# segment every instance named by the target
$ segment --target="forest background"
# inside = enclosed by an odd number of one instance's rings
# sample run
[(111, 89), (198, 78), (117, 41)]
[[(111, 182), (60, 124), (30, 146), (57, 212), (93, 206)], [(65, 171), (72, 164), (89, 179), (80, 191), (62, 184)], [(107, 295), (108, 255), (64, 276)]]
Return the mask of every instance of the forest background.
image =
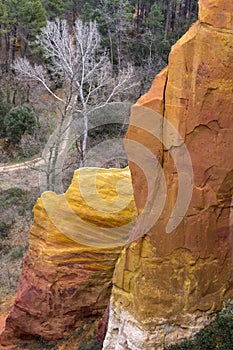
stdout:
[[(97, 0), (93, 1), (61, 0), (0, 0), (0, 117), (1, 161), (7, 161), (11, 158), (26, 158), (40, 153), (56, 123), (56, 106), (45, 96), (45, 92), (41, 87), (19, 78), (18, 73), (13, 67), (15, 60), (19, 58), (26, 58), (33, 64), (39, 64), (46, 65), (48, 60), (43, 55), (43, 49), (37, 45), (37, 37), (40, 33), (42, 27), (46, 26), (46, 21), (54, 21), (58, 18), (65, 19), (71, 28), (75, 22), (79, 17), (84, 24), (96, 20), (101, 38), (101, 49), (106, 52), (113, 67), (112, 75), (117, 75), (119, 71), (130, 63), (134, 69), (134, 75), (137, 87), (124, 95), (123, 100), (135, 102), (137, 98), (147, 91), (151, 84), (153, 78), (167, 63), (171, 47), (183, 34), (197, 18), (198, 6), (198, 0), (158, 0), (154, 1), (138, 0)], [(53, 92), (63, 88), (61, 80), (53, 80), (51, 75), (50, 87)], [(8, 152), (3, 151), (8, 147)], [(7, 138), (7, 145), (4, 139)]]

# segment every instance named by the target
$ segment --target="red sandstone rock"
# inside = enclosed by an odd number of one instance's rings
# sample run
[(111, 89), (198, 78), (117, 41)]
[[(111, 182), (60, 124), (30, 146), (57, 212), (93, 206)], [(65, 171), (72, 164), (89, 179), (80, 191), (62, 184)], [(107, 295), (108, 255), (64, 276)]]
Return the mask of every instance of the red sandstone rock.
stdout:
[(109, 319), (109, 305), (108, 305), (102, 317), (99, 322), (96, 336), (98, 340), (98, 341), (103, 342), (107, 331), (107, 327)]

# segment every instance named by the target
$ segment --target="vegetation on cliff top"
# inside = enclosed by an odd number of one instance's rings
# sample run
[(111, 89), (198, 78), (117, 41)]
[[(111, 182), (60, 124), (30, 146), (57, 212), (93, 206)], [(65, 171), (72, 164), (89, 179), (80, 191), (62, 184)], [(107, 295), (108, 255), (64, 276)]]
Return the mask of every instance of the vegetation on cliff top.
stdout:
[(216, 319), (199, 331), (192, 340), (186, 340), (180, 344), (176, 345), (172, 345), (164, 348), (167, 350), (224, 350), (228, 350), (232, 349), (233, 341), (233, 301), (228, 301), (223, 308), (221, 312), (218, 313)]

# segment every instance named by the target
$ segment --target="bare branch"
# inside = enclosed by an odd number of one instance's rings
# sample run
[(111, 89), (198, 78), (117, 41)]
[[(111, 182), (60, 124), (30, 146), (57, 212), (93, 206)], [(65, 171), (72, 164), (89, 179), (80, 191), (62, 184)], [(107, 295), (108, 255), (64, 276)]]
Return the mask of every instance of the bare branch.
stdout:
[[(58, 107), (60, 115), (60, 121), (56, 132), (51, 139), (50, 143), (44, 156), (46, 158), (45, 167), (41, 170), (47, 174), (50, 181), (54, 182), (59, 169), (59, 152), (62, 154), (67, 143), (68, 134), (72, 124), (68, 119), (72, 120), (72, 114), (77, 113), (81, 114), (82, 122), (78, 127), (83, 127), (83, 134), (81, 152), (81, 158), (85, 159), (88, 131), (88, 119), (93, 111), (105, 106), (115, 98), (134, 86), (133, 78), (134, 74), (133, 66), (129, 66), (120, 70), (117, 75), (113, 71), (113, 66), (106, 52), (101, 47), (101, 41), (96, 22), (92, 22), (85, 24), (79, 19), (77, 19), (73, 28), (70, 28), (65, 20), (56, 19), (54, 22), (48, 20), (46, 27), (41, 30), (41, 34), (37, 38), (37, 44), (41, 47), (44, 56), (47, 60), (48, 64), (46, 70), (43, 66), (37, 65), (31, 65), (27, 59), (19, 59), (14, 63), (14, 68), (20, 78), (30, 81), (38, 81), (55, 99), (61, 103)], [(47, 69), (51, 72), (53, 79), (63, 83), (62, 97), (50, 89), (47, 73)], [(49, 189), (54, 187), (52, 182), (52, 186), (48, 185)]]
[(64, 100), (62, 99), (51, 90), (48, 85), (46, 79), (46, 75), (45, 71), (42, 66), (37, 66), (39, 65), (32, 66), (26, 58), (18, 58), (13, 65), (14, 70), (18, 73), (20, 77), (24, 78), (27, 81), (31, 81), (33, 80), (41, 83), (44, 87), (54, 98), (63, 103), (64, 103)]

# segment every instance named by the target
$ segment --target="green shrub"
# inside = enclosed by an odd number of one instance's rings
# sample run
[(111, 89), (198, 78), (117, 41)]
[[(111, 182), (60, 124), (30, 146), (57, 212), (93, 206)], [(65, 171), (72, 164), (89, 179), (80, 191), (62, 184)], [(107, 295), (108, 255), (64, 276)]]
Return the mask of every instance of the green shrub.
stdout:
[(57, 349), (57, 346), (53, 343), (48, 341), (42, 337), (41, 337), (39, 341), (39, 344), (42, 349), (53, 349), (53, 350)]
[(17, 187), (13, 187), (6, 190), (0, 192), (0, 208), (2, 208), (11, 207), (15, 205), (20, 206), (18, 209), (21, 210), (21, 206), (25, 207), (24, 208), (24, 210), (27, 209), (31, 208), (31, 201), (30, 203), (31, 196), (29, 192)]
[(196, 334), (192, 340), (187, 340), (181, 343), (182, 344), (172, 345), (164, 348), (164, 350), (229, 350), (233, 349), (233, 301), (228, 301), (224, 306), (221, 312), (217, 315), (216, 319), (206, 326)]
[(36, 128), (36, 120), (35, 115), (33, 111), (30, 106), (26, 105), (22, 105), (24, 106), (19, 106), (11, 109), (4, 119), (4, 125), (6, 129), (7, 135), (11, 140), (12, 142), (16, 144), (20, 141), (22, 136), (24, 133), (33, 134)]
[(20, 245), (13, 247), (9, 254), (10, 259), (13, 260), (18, 259), (23, 257), (25, 251), (25, 247), (23, 245)]
[(0, 209), (1, 213), (0, 222), (0, 239), (3, 239), (7, 237), (10, 229), (15, 221), (15, 217), (18, 215), (24, 216), (27, 210), (31, 210), (34, 203), (31, 193), (22, 189), (17, 187), (13, 187), (6, 190), (0, 191)]
[(21, 198), (25, 193), (26, 192), (22, 189), (17, 187), (14, 187), (10, 188), (6, 190), (5, 189), (6, 199), (8, 199), (9, 201), (9, 199), (13, 200)]
[(87, 344), (83, 344), (79, 345), (78, 350), (102, 350), (102, 348), (103, 344), (99, 342), (96, 338), (95, 336), (92, 340), (92, 341)]
[(30, 350), (28, 349), (35, 350), (40, 350), (51, 349), (55, 350), (57, 349), (57, 345), (56, 345), (52, 342), (50, 342), (46, 340), (42, 337), (41, 336), (38, 340), (26, 341), (19, 341), (17, 344), (20, 349), (25, 349)]
[(1, 220), (0, 225), (0, 239), (2, 238), (6, 238), (8, 235), (10, 229), (13, 223), (6, 222), (2, 222)]

